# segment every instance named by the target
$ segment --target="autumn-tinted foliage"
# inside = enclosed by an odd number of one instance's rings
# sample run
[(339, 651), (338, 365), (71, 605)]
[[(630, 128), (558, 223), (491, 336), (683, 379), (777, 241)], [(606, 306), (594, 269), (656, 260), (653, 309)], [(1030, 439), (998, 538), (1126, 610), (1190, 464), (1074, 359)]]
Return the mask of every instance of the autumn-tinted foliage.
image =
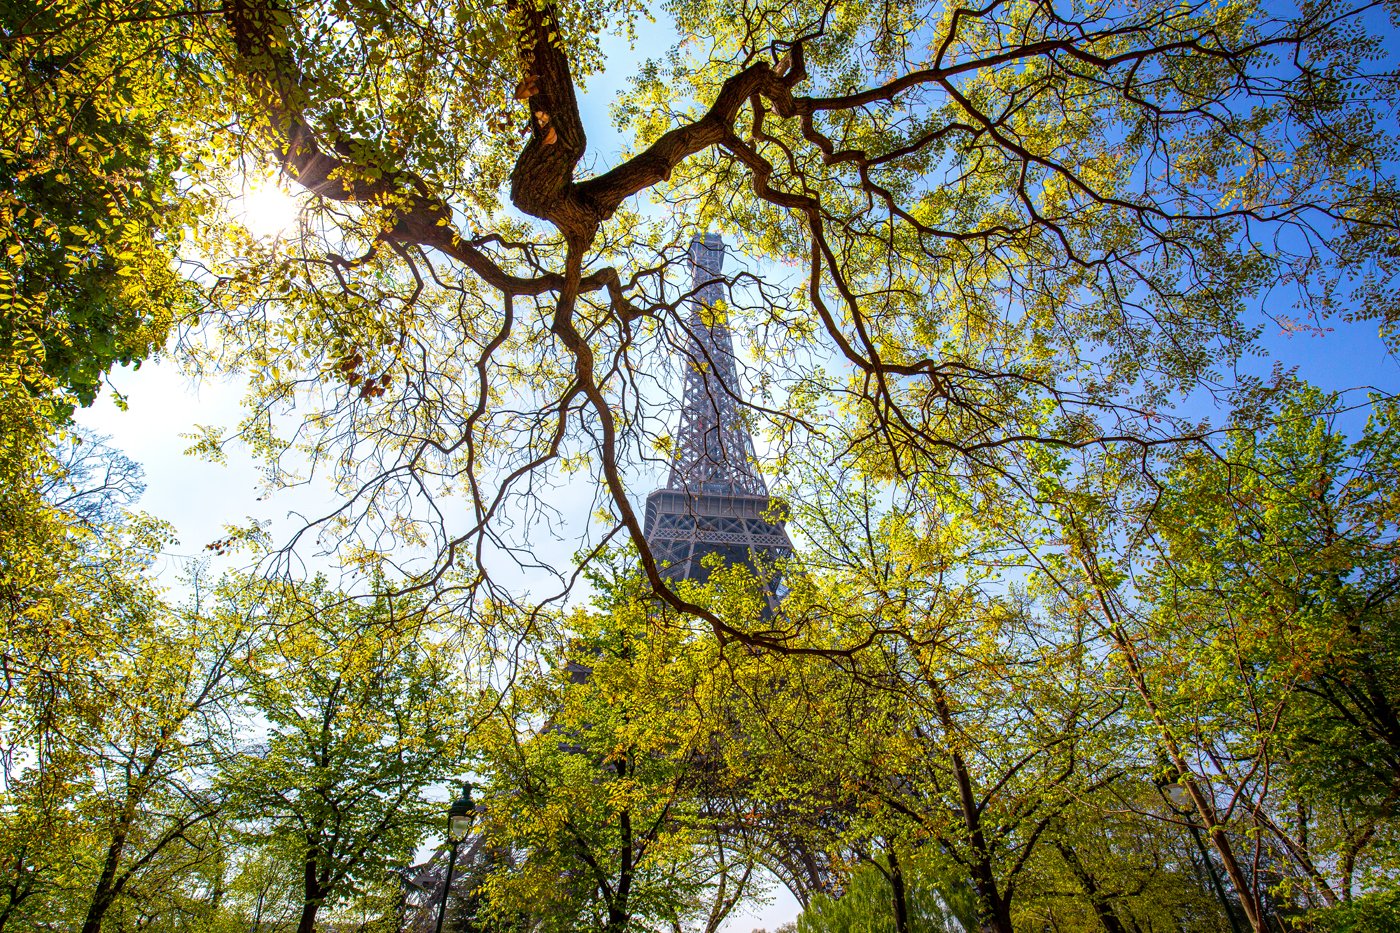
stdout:
[[(1336, 317), (1377, 320), (1393, 342), (1397, 267), (1395, 5), (1351, 0), (1304, 2), (891, 2), (673, 0), (676, 47), (637, 64), (614, 104), (621, 150), (591, 150), (582, 92), (604, 67), (605, 28), (629, 35), (659, 10), (633, 0), (234, 0), (48, 1), (0, 6), (0, 592), (4, 615), (4, 925), (101, 929), (247, 925), (391, 922), (384, 879), (426, 833), (431, 783), (454, 771), (481, 776), (490, 863), (471, 866), (473, 908), (453, 915), (558, 928), (716, 927), (768, 868), (800, 894), (885, 891), (896, 931), (910, 933), (930, 889), (966, 895), (981, 929), (1236, 930), (1361, 921), (1359, 904), (1387, 905), (1397, 877), (1396, 413), (1382, 392), (1350, 441), (1335, 418), (1356, 403), (1253, 371), (1261, 325), (1318, 331)], [(186, 318), (177, 353), (191, 373), (245, 378), (248, 415), (235, 426), (201, 426), (193, 450), (216, 460), (240, 445), (261, 462), (267, 495), (324, 478), (336, 501), (270, 552), (259, 532), (232, 530), (201, 552), (209, 561), (254, 554), (257, 573), (190, 579), (191, 602), (163, 594), (151, 576), (170, 530), (114, 507), (77, 511), (64, 489), (80, 471), (55, 432), (116, 364), (140, 361)], [(687, 243), (703, 227), (734, 246), (714, 317), (740, 337), (735, 397), (796, 537), (779, 612), (744, 568), (715, 568), (707, 588), (670, 578), (643, 536), (638, 496), (671, 452), (675, 357), (693, 345)], [(245, 194), (262, 184), (295, 193), (276, 231), (253, 230)], [(315, 583), (306, 561), (330, 564), (343, 580)]]
[[(54, 397), (60, 417), (74, 406), (91, 404), (111, 366), (137, 364), (164, 344), (173, 320), (183, 312), (189, 289), (174, 267), (180, 231), (175, 174), (182, 171), (171, 137), (173, 129), (160, 118), (178, 99), (177, 73), (190, 71), (189, 50), (181, 47), (182, 24), (174, 9), (157, 3), (134, 6), (119, 18), (99, 5), (7, 2), (0, 6), (1, 66), (6, 112), (0, 127), (0, 280), (0, 336), (9, 387), (16, 381), (32, 393)], [(74, 31), (76, 20), (102, 25), (95, 30)], [(132, 67), (131, 55), (146, 57), (139, 67)]]

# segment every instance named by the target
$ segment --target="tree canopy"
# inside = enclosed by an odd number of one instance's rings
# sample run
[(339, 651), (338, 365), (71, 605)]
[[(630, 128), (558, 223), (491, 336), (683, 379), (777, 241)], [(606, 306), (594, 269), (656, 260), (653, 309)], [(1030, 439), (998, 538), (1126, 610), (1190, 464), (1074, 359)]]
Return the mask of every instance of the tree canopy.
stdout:
[[(1396, 409), (1392, 396), (1335, 395), (1256, 364), (1262, 327), (1318, 332), (1346, 317), (1397, 343), (1397, 5), (1356, 0), (992, 0), (979, 7), (936, 2), (633, 0), (151, 0), (0, 3), (0, 604), (4, 604), (0, 928), (180, 929), (395, 922), (391, 879), (431, 837), (434, 788), (452, 775), (477, 778), (485, 810), (459, 927), (714, 930), (771, 873), (809, 907), (801, 929), (850, 928), (857, 909), (900, 933), (957, 922), (986, 929), (1343, 929), (1394, 905), (1400, 773), (1396, 670)], [(116, 367), (162, 353), (197, 378), (238, 376), (248, 387), (240, 423), (199, 427), (192, 452), (218, 460), (240, 446), (261, 462), (267, 493), (325, 483), (336, 502), (275, 542), (253, 523), (208, 546), (205, 560), (252, 555), (239, 572), (194, 565), (172, 593), (157, 575), (173, 531), (134, 510), (140, 468), (71, 424)], [(798, 545), (779, 567), (708, 566), (704, 585), (670, 576), (642, 534), (644, 485), (675, 452), (676, 359), (733, 399)], [(731, 244), (719, 303), (695, 313), (688, 244), (706, 230)], [(697, 332), (721, 321), (740, 340), (734, 371), (705, 357)], [(614, 99), (600, 100), (611, 56), (634, 64)], [(589, 147), (606, 106), (622, 142)]]
[[(578, 95), (602, 65), (600, 22), (626, 35), (649, 13), (637, 4), (509, 3), (502, 7), (273, 0), (202, 9), (47, 5), (14, 27), (6, 48), (40, 81), (43, 61), (82, 34), (117, 36), (124, 84), (94, 79), (97, 94), (131, 124), (150, 119), (149, 170), (168, 165), (194, 218), (183, 234), (192, 279), (205, 285), (193, 363), (242, 370), (252, 382), (249, 416), (232, 435), (210, 428), (206, 451), (237, 437), (267, 458), (274, 487), (325, 470), (353, 498), (315, 527), (370, 562), (410, 552), (428, 561), (413, 572), (430, 581), (464, 558), (488, 581), (528, 539), (542, 489), (587, 468), (608, 521), (599, 533), (629, 532), (652, 582), (679, 609), (645, 545), (627, 482), (670, 444), (656, 401), (671, 390), (663, 362), (685, 339), (683, 255), (691, 230), (714, 226), (740, 238), (743, 250), (791, 263), (800, 279), (782, 287), (741, 272), (729, 286), (728, 316), (747, 333), (759, 391), (751, 416), (773, 443), (776, 476), (786, 453), (824, 444), (877, 477), (952, 482), (970, 490), (1027, 483), (1025, 457), (1048, 446), (1146, 451), (1199, 427), (1171, 402), (1201, 391), (1229, 393), (1264, 300), (1275, 319), (1301, 326), (1339, 312), (1390, 320), (1393, 148), (1385, 9), (1368, 4), (993, 4), (974, 10), (936, 4), (673, 4), (666, 9), (683, 41), (668, 56), (645, 62), (613, 105), (625, 142), (619, 155), (590, 152)], [(258, 240), (231, 222), (228, 198), (269, 175), (300, 196), (297, 230)], [(67, 100), (38, 98), (43, 117), (72, 121)]]

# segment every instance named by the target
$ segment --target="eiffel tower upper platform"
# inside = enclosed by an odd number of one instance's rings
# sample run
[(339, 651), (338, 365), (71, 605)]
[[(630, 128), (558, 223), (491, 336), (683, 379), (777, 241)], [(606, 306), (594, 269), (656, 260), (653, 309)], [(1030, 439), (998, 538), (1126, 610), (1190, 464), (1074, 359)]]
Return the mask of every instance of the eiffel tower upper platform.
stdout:
[(648, 495), (643, 535), (669, 578), (704, 581), (710, 574), (702, 558), (718, 553), (726, 564), (737, 563), (771, 574), (773, 560), (793, 553), (783, 517), (779, 514), (756, 467), (752, 440), (741, 416), (741, 394), (732, 336), (719, 304), (726, 288), (722, 274), (724, 245), (719, 234), (707, 234), (693, 238), (689, 250), (693, 287), (684, 360), (685, 374), (680, 424), (667, 484)]

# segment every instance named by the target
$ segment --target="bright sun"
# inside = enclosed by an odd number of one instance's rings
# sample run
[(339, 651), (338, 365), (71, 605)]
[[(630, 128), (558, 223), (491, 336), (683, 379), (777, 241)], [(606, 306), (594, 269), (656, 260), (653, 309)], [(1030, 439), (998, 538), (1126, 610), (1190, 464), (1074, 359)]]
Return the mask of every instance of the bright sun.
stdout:
[(301, 207), (299, 200), (274, 181), (250, 181), (245, 185), (242, 195), (236, 198), (232, 213), (234, 218), (253, 236), (260, 239), (276, 238), (284, 233), (296, 223)]

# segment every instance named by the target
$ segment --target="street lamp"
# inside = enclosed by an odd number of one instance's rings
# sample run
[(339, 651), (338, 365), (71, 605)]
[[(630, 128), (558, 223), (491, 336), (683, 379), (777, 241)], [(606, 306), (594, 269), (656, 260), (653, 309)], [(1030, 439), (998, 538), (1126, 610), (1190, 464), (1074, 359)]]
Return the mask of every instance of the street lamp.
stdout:
[(447, 866), (445, 883), (441, 900), (435, 929), (435, 933), (441, 933), (459, 845), (469, 834), (480, 807), (473, 802), (471, 782), (463, 782), (461, 795), (451, 805), (448, 812), (448, 825), (447, 836), (451, 846)]

